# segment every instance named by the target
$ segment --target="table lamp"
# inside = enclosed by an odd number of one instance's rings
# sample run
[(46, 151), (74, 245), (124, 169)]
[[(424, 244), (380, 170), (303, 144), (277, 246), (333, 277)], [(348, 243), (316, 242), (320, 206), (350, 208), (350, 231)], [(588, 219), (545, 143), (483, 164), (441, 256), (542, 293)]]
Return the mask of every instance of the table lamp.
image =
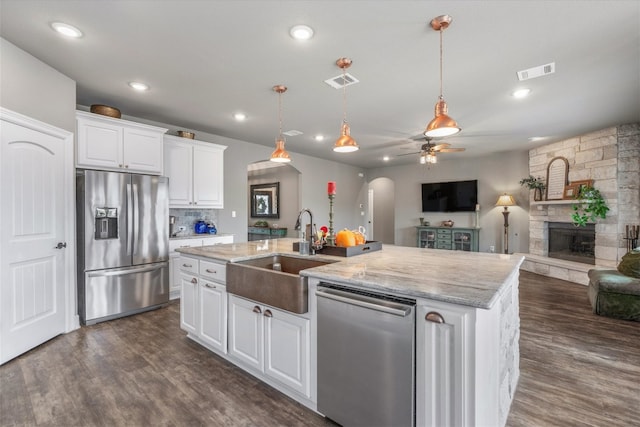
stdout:
[(509, 228), (508, 219), (509, 212), (507, 207), (516, 205), (514, 198), (510, 195), (505, 193), (501, 196), (500, 196), (495, 206), (502, 206), (505, 208), (502, 212), (504, 219), (504, 253), (508, 255), (508, 226)]

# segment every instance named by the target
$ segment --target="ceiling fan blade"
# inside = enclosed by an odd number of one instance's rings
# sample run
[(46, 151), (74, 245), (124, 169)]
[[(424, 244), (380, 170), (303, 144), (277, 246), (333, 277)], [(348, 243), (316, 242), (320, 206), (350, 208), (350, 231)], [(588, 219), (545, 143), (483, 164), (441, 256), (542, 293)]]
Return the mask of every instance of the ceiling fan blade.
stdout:
[(407, 153), (398, 154), (397, 156), (403, 156), (412, 155), (419, 154), (422, 152), (420, 151), (417, 152)]
[(444, 148), (440, 150), (437, 151), (442, 152), (461, 152), (467, 150), (464, 148)]
[(448, 148), (451, 144), (447, 143), (440, 143), (433, 146), (433, 150), (437, 151), (441, 151), (444, 149)]

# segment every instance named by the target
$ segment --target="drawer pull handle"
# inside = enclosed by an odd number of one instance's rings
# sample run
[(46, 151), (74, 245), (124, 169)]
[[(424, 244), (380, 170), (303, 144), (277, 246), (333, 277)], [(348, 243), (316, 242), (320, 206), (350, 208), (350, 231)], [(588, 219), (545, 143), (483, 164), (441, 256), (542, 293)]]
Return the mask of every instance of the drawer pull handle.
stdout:
[(197, 284), (197, 280), (196, 278), (192, 278), (191, 281), (191, 283), (196, 284)]
[(185, 264), (187, 263), (183, 264), (183, 267), (188, 268), (192, 268), (192, 265), (190, 264)]
[(208, 284), (210, 283), (205, 283), (205, 285), (204, 286), (211, 289), (216, 289), (218, 288), (214, 285)]
[(256, 306), (254, 306), (253, 311), (254, 313), (261, 314), (261, 310), (260, 307)]
[(266, 311), (265, 309), (264, 316), (269, 318), (273, 317), (273, 316), (272, 312), (268, 309)]
[(427, 313), (424, 320), (436, 323), (443, 324), (445, 323), (444, 319), (439, 313), (435, 312), (431, 312)]
[(217, 274), (217, 271), (215, 270), (209, 269), (204, 270), (208, 273)]
[(190, 247), (189, 245), (180, 245), (182, 246), (178, 246), (181, 248)]

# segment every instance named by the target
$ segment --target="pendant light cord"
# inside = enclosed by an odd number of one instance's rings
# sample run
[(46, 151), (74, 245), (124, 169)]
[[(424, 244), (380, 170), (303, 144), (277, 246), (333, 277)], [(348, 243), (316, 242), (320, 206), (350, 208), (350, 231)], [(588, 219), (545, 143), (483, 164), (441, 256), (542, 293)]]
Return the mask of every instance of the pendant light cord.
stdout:
[(278, 113), (279, 115), (279, 140), (281, 140), (283, 139), (282, 134), (282, 91), (279, 91)]
[(343, 67), (343, 116), (343, 123), (347, 123), (346, 116), (347, 103), (346, 96), (346, 87), (347, 83), (346, 78), (346, 69), (347, 68)]
[(442, 44), (443, 36), (443, 32), (444, 28), (442, 26), (439, 31), (440, 35), (440, 99), (443, 99), (443, 46), (443, 42)]

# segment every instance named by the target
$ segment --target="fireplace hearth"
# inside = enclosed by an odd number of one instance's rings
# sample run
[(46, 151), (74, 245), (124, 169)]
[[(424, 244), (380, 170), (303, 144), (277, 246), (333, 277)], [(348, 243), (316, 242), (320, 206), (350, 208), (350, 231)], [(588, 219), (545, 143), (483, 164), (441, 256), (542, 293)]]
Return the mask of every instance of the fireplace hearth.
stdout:
[(589, 264), (595, 264), (595, 224), (588, 224), (584, 227), (577, 227), (570, 223), (558, 222), (548, 222), (548, 257)]

